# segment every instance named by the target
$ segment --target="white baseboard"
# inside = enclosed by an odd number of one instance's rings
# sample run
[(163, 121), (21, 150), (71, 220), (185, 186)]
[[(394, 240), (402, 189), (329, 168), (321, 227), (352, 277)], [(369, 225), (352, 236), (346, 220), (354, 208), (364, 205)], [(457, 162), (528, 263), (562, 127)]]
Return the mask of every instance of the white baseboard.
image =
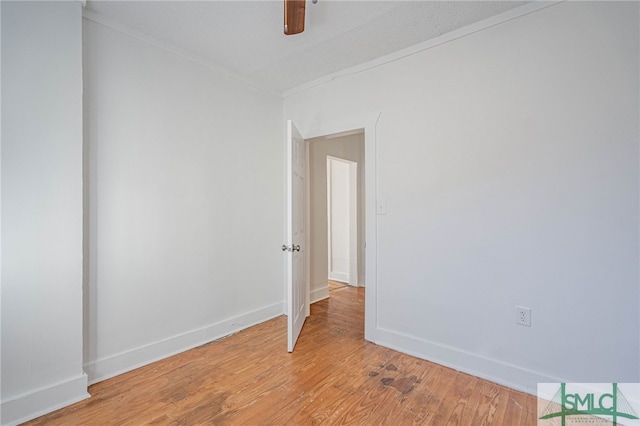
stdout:
[(310, 294), (310, 303), (312, 304), (329, 297), (329, 289), (327, 284), (325, 281), (324, 286), (319, 286), (311, 291)]
[(536, 396), (537, 391), (537, 383), (561, 383), (562, 379), (527, 369), (498, 360), (485, 357), (453, 347), (432, 342), (385, 329), (377, 328), (376, 333), (376, 344), (413, 356), (423, 359), (469, 374), (479, 377), (504, 386)]
[(88, 383), (88, 378), (86, 374), (81, 375), (62, 382), (5, 400), (1, 402), (1, 417), (0, 421), (3, 426), (13, 426), (33, 419), (56, 410), (90, 397), (87, 391)]
[(93, 384), (182, 352), (218, 339), (252, 326), (271, 319), (283, 314), (283, 306), (282, 301), (269, 306), (215, 323), (207, 326), (176, 335), (160, 341), (138, 347), (121, 353), (86, 363), (85, 368), (89, 378), (89, 384)]

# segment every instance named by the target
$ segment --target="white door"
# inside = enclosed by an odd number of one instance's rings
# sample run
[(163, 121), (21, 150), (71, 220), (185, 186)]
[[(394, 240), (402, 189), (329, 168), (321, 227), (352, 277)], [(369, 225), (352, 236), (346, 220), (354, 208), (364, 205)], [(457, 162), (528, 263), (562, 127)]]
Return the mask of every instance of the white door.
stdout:
[(292, 352), (302, 328), (309, 308), (306, 285), (305, 258), (305, 213), (306, 163), (305, 142), (291, 121), (289, 120), (287, 125), (287, 242), (283, 249), (286, 253), (287, 259), (287, 283), (288, 293), (287, 304), (288, 326), (288, 351)]

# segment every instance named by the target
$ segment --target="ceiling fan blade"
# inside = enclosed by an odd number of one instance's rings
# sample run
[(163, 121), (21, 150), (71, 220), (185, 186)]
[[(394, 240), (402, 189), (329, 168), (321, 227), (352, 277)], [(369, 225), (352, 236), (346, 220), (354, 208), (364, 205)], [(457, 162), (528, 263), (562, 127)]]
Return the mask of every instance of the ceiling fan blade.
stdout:
[(300, 33), (304, 31), (305, 15), (305, 0), (284, 0), (284, 34), (291, 35)]

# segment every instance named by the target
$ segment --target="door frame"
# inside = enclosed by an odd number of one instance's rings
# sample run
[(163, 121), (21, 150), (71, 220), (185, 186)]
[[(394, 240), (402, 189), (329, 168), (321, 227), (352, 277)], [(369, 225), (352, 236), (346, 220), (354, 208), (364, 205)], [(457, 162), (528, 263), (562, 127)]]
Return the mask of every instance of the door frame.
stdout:
[(349, 225), (348, 246), (349, 260), (347, 284), (355, 287), (359, 286), (358, 267), (359, 256), (358, 255), (358, 248), (360, 241), (358, 237), (358, 221), (359, 213), (357, 208), (358, 204), (358, 163), (350, 160), (338, 157), (326, 155), (327, 181), (327, 222), (328, 276), (330, 280), (342, 281), (332, 278), (333, 243), (332, 232), (332, 221), (334, 209), (332, 201), (333, 187), (332, 165), (335, 163), (341, 163), (347, 166), (349, 175), (348, 202), (347, 214)]
[[(376, 149), (377, 133), (377, 125), (381, 116), (381, 112), (377, 112), (349, 118), (332, 121), (328, 120), (318, 125), (310, 125), (299, 119), (293, 121), (308, 145), (310, 139), (331, 136), (343, 136), (364, 132), (365, 156), (365, 287), (365, 320), (364, 329), (365, 339), (375, 343), (377, 339), (377, 211), (377, 153)], [(305, 256), (307, 275), (306, 283), (307, 291), (307, 297), (310, 297), (310, 254), (308, 250)], [(310, 222), (309, 205), (309, 191), (306, 191), (306, 215), (307, 227)], [(309, 233), (306, 233), (305, 246), (309, 247)], [(307, 149), (307, 164), (309, 164), (309, 149)]]

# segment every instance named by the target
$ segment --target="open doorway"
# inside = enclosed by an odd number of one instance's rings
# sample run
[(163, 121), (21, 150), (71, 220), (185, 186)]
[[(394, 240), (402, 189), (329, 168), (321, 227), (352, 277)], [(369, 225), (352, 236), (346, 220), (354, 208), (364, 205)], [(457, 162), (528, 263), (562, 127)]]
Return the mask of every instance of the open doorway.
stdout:
[(328, 272), (329, 284), (332, 281), (358, 287), (358, 270), (357, 266), (358, 256), (358, 242), (357, 237), (358, 213), (357, 204), (358, 196), (357, 162), (328, 155), (326, 160), (327, 168), (327, 246)]
[[(355, 286), (364, 286), (365, 282), (365, 147), (364, 132), (361, 130), (344, 134), (325, 136), (307, 140), (309, 157), (308, 169), (309, 219), (309, 258), (308, 266), (310, 293), (310, 302), (313, 303), (329, 297), (329, 279)], [(350, 229), (354, 243), (347, 257), (342, 252), (330, 259), (330, 218), (331, 192), (329, 187), (330, 171), (327, 165), (328, 159), (340, 159), (345, 164), (352, 164), (356, 166), (348, 170), (355, 175), (351, 178), (356, 183), (352, 209), (357, 213), (352, 220), (356, 222), (349, 227), (342, 226), (338, 232), (341, 236)], [(341, 261), (339, 259), (350, 258), (354, 260), (351, 264), (350, 273), (347, 273), (345, 264), (335, 265)], [(342, 274), (330, 276), (330, 268), (332, 264), (342, 270)]]
[[(294, 308), (306, 311), (305, 317), (310, 316), (310, 302), (328, 298), (328, 281), (324, 279), (318, 288), (318, 281), (312, 281), (311, 270), (327, 272), (326, 256), (310, 256), (313, 249), (311, 211), (311, 198), (316, 194), (326, 194), (326, 189), (319, 191), (312, 191), (310, 187), (312, 162), (310, 156), (310, 150), (323, 146), (322, 141), (357, 135), (361, 142), (359, 168), (359, 200), (361, 204), (358, 227), (359, 248), (363, 253), (359, 258), (359, 287), (348, 287), (363, 296), (365, 302), (364, 335), (366, 340), (376, 343), (377, 319), (377, 221), (378, 204), (376, 200), (376, 144), (377, 126), (382, 113), (347, 118), (338, 122), (327, 121), (316, 127), (308, 128), (298, 131), (292, 120), (287, 120), (285, 183), (286, 187), (286, 203), (284, 220), (285, 230), (285, 242), (282, 246), (282, 251), (288, 251), (284, 264), (285, 272), (286, 311), (289, 318), (293, 317)], [(294, 179), (294, 163), (300, 163), (301, 153), (304, 157), (304, 189), (300, 191), (300, 185), (292, 185), (301, 179)], [(294, 241), (294, 217), (300, 217), (304, 215), (304, 233), (303, 242)], [(304, 255), (303, 268), (296, 268), (292, 260), (294, 252)], [(324, 156), (312, 156), (321, 159), (320, 165), (313, 170), (327, 170)], [(302, 330), (288, 324), (288, 336), (293, 336)], [(326, 224), (320, 227), (319, 241), (326, 236)], [(325, 259), (324, 267), (319, 268), (311, 262)], [(305, 275), (305, 280), (293, 279), (301, 270)], [(321, 179), (316, 179), (317, 182), (326, 182), (326, 176)], [(314, 220), (315, 230), (318, 231), (318, 221)], [(326, 206), (318, 211), (326, 212)], [(314, 251), (326, 253), (326, 249)], [(346, 146), (354, 149), (353, 143)], [(303, 300), (298, 296), (304, 293)], [(364, 290), (365, 280), (367, 291)]]

